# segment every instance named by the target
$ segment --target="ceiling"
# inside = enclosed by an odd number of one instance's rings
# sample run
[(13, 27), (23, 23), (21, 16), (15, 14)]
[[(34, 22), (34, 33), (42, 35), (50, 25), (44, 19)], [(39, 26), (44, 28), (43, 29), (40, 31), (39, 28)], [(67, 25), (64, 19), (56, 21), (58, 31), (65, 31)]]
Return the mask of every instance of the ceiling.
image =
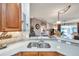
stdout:
[[(30, 6), (30, 17), (35, 17), (36, 18), (45, 20), (51, 23), (55, 23), (57, 21), (58, 17), (58, 11), (62, 9), (63, 9), (69, 5), (70, 5), (68, 2), (68, 4), (66, 3), (31, 3)], [(68, 21), (75, 20), (79, 18), (79, 3), (71, 3), (71, 5), (70, 9), (64, 14), (61, 14), (60, 16), (60, 20), (63, 22)]]

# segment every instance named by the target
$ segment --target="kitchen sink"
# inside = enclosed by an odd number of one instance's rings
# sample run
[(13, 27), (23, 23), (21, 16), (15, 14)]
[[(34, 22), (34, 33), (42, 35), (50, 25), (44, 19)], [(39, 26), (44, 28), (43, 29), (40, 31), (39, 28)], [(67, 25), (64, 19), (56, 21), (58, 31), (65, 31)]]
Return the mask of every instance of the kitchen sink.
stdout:
[(41, 42), (30, 42), (27, 46), (27, 48), (33, 48), (31, 47), (42, 48), (50, 48), (51, 47), (49, 43)]

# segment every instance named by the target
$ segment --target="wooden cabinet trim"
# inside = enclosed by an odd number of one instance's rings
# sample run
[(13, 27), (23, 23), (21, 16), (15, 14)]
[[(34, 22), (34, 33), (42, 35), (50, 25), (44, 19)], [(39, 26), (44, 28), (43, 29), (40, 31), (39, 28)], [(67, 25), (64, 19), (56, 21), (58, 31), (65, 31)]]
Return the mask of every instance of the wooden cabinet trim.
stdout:
[(64, 56), (64, 55), (58, 52), (54, 51), (55, 52), (21, 52), (18, 54), (17, 52), (16, 56), (20, 56), (18, 55), (23, 56)]

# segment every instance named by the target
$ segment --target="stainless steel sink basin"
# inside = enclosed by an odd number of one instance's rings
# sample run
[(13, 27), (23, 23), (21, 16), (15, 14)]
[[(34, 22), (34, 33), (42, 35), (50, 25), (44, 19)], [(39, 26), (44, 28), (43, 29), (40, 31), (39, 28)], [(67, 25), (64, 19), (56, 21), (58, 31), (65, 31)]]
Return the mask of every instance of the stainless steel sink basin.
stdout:
[(40, 43), (38, 48), (50, 48), (50, 45), (47, 43)]
[(50, 48), (51, 47), (49, 43), (41, 42), (30, 42), (27, 47), (28, 48), (36, 47), (39, 48)]

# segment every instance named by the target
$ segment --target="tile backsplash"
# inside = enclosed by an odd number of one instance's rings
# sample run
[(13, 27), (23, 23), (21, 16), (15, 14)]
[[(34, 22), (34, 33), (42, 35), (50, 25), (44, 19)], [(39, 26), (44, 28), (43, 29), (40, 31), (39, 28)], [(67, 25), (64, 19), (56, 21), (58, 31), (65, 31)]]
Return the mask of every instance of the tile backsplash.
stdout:
[[(2, 39), (0, 40), (0, 44), (8, 44), (19, 41), (24, 40), (30, 39), (29, 38), (29, 33), (25, 32), (9, 32), (5, 35), (12, 35), (12, 37), (7, 39)], [(0, 36), (2, 33), (3, 32), (0, 32)]]
[[(12, 37), (16, 37), (20, 35), (20, 33), (18, 32), (8, 32), (7, 35), (12, 35)], [(0, 32), (0, 36), (2, 33), (3, 32)]]

